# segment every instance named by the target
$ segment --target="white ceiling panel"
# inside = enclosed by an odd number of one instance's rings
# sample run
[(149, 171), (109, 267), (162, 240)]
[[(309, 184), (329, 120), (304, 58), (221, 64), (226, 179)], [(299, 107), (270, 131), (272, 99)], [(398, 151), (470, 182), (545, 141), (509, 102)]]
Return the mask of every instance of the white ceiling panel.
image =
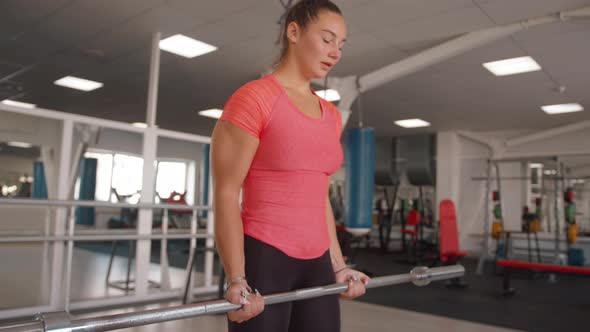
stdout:
[(419, 20), (426, 19), (442, 15), (449, 15), (449, 13), (465, 7), (473, 7), (472, 0), (439, 0), (435, 1), (425, 0), (398, 0), (394, 1), (388, 0), (375, 0), (370, 2), (365, 3), (361, 6), (355, 6), (348, 12), (344, 12), (346, 19), (356, 24), (365, 31), (391, 30), (392, 27), (398, 26)]
[(60, 51), (65, 50), (67, 46), (58, 39), (54, 39), (46, 35), (44, 32), (36, 30), (30, 30), (25, 33), (19, 35), (17, 39), (3, 40), (0, 44), (0, 58), (11, 61), (20, 63), (27, 65), (37, 62)]
[(282, 8), (277, 5), (264, 5), (262, 6), (253, 6), (219, 19), (215, 21), (200, 25), (193, 30), (188, 34), (196, 38), (205, 38), (219, 47), (232, 46), (232, 44), (240, 43), (255, 38), (264, 37), (271, 41), (275, 40), (279, 37), (280, 27), (278, 21), (283, 12)]
[(110, 1), (76, 1), (60, 10), (56, 14), (41, 21), (38, 28), (52, 38), (57, 39), (65, 43), (83, 42), (85, 38), (90, 38), (99, 32), (106, 32), (114, 30), (121, 24), (150, 8), (156, 7), (161, 0), (133, 1), (121, 1), (123, 2), (108, 0)]
[(339, 64), (334, 69), (331, 75), (336, 76), (361, 75), (368, 73), (381, 68), (389, 64), (400, 60), (406, 57), (407, 54), (394, 47), (387, 46), (380, 48), (375, 48), (367, 51), (363, 54), (354, 56), (349, 56), (346, 51), (345, 51)]
[(3, 0), (0, 4), (2, 18), (0, 21), (0, 37), (1, 39), (14, 37), (27, 30), (36, 28), (40, 20), (50, 17), (71, 4), (73, 0)]
[(211, 22), (229, 16), (233, 16), (251, 7), (263, 5), (281, 8), (278, 1), (266, 0), (239, 0), (241, 1), (229, 0), (201, 1), (173, 0), (165, 0), (166, 5), (173, 9), (195, 18), (200, 21), (204, 21)]
[(542, 16), (566, 10), (576, 9), (582, 7), (590, 5), (590, 1), (586, 0), (502, 0), (475, 0), (482, 8), (494, 21), (497, 24), (504, 24), (513, 23), (522, 20), (539, 16)]
[(392, 42), (394, 45), (432, 39), (450, 37), (459, 34), (461, 34), (493, 26), (487, 16), (478, 8), (474, 6), (470, 6), (448, 11), (434, 16), (417, 19), (406, 23), (384, 27), (371, 31), (378, 38)]

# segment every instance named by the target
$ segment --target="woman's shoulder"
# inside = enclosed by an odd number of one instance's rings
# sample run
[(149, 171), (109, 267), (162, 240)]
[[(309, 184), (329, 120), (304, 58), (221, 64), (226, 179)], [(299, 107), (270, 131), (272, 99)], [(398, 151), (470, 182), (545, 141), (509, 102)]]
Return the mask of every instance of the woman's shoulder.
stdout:
[(335, 105), (331, 102), (324, 99), (322, 99), (322, 101), (325, 107), (324, 107), (330, 114), (338, 119), (338, 121), (341, 121), (341, 114), (339, 110), (336, 105)]
[(268, 75), (258, 79), (252, 80), (244, 84), (236, 90), (233, 94), (231, 98), (235, 97), (244, 98), (253, 98), (260, 101), (262, 100), (267, 102), (276, 98), (280, 95), (281, 90), (277, 88), (272, 80), (272, 78)]
[(333, 119), (335, 119), (336, 125), (339, 131), (341, 131), (342, 125), (342, 117), (341, 113), (337, 107), (337, 106), (330, 102), (322, 98), (322, 102), (324, 106), (324, 108)]

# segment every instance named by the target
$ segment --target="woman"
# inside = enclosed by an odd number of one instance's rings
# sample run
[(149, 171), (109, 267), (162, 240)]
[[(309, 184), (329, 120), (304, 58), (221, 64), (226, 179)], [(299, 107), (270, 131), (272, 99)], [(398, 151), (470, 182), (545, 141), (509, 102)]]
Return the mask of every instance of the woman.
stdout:
[[(273, 305), (266, 308), (259, 293), (267, 294), (348, 281), (350, 287), (341, 296), (350, 299), (365, 294), (365, 284), (370, 280), (366, 275), (346, 267), (336, 236), (335, 223), (328, 196), (329, 176), (340, 168), (343, 157), (340, 141), (341, 125), (340, 113), (334, 105), (316, 96), (310, 85), (312, 79), (324, 77), (339, 62), (346, 34), (346, 27), (340, 9), (330, 1), (315, 1), (303, 0), (294, 5), (287, 14), (282, 33), (282, 52), (274, 71), (261, 79), (249, 82), (234, 93), (226, 103), (223, 114), (214, 131), (212, 141), (212, 167), (214, 183), (215, 237), (228, 280), (226, 298), (230, 302), (243, 305), (241, 309), (228, 314), (230, 331), (284, 332), (315, 331), (331, 332), (340, 330), (340, 317), (338, 296), (331, 296)], [(240, 210), (239, 195), (242, 188), (243, 200)]]

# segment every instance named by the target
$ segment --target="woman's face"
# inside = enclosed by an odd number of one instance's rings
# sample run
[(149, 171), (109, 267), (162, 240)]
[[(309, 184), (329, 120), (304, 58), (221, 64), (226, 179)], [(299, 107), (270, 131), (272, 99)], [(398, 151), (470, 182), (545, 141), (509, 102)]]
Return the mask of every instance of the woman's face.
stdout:
[(292, 22), (289, 26), (287, 32), (289, 37), (291, 50), (294, 56), (305, 76), (311, 79), (325, 77), (328, 73), (340, 60), (347, 33), (345, 22), (341, 15), (323, 9), (319, 14), (316, 20), (309, 23), (306, 29), (300, 29), (297, 24)]

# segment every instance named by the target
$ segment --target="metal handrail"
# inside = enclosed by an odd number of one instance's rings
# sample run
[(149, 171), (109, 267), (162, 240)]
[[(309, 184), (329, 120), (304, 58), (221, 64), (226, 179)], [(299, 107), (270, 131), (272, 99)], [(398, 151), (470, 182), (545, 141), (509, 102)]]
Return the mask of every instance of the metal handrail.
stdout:
[(71, 200), (56, 200), (34, 199), (26, 199), (0, 198), (0, 205), (18, 205), (31, 206), (54, 207), (97, 207), (120, 208), (151, 209), (165, 209), (190, 211), (194, 210), (205, 211), (212, 210), (211, 206), (201, 205), (168, 204), (139, 203), (135, 204), (127, 203), (115, 203), (99, 201)]
[(35, 242), (42, 242), (46, 241), (50, 242), (65, 241), (88, 242), (136, 240), (167, 240), (190, 239), (214, 238), (214, 235), (201, 233), (197, 234), (183, 233), (185, 234), (156, 234), (136, 235), (128, 234), (118, 235), (111, 234), (91, 235), (78, 235), (70, 236), (66, 235), (58, 236), (0, 236), (0, 243), (12, 243)]

